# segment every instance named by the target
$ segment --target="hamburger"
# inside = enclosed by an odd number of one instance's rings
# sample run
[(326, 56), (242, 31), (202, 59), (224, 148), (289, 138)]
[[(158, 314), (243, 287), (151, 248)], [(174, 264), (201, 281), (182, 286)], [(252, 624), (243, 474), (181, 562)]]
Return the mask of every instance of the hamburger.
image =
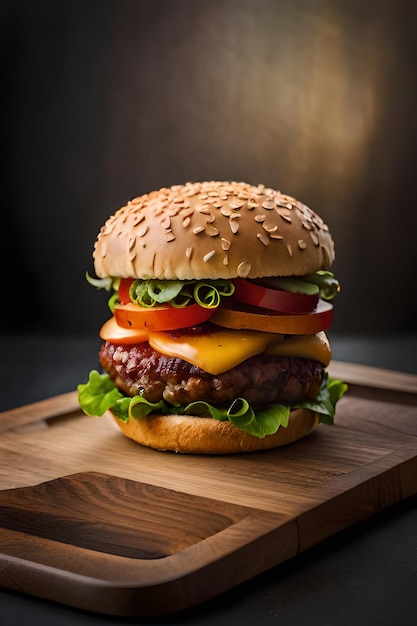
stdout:
[(332, 356), (326, 333), (332, 322), (333, 300), (340, 287), (330, 268), (334, 260), (334, 243), (327, 226), (317, 214), (295, 198), (264, 186), (237, 182), (211, 181), (176, 185), (136, 197), (111, 215), (99, 232), (93, 251), (95, 277), (86, 276), (91, 285), (109, 291), (111, 316), (101, 327), (100, 370), (90, 372), (88, 383), (77, 386), (80, 406), (87, 415), (100, 416), (108, 412), (125, 435), (138, 443), (158, 450), (203, 454), (228, 454), (270, 449), (291, 443), (310, 433), (321, 422), (332, 424), (337, 401), (346, 390), (346, 384), (330, 379), (326, 370)]

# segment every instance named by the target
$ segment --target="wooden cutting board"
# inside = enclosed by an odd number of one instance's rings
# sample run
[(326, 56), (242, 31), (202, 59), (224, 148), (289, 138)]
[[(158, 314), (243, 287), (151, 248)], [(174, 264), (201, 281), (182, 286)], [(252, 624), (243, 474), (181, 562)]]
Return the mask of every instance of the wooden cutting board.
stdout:
[(179, 611), (207, 600), (292, 557), (325, 538), (417, 492), (417, 376), (356, 365), (335, 362), (329, 372), (349, 383), (349, 393), (340, 401), (334, 426), (319, 426), (311, 435), (292, 445), (272, 451), (219, 457), (178, 455), (144, 448), (124, 437), (111, 419), (86, 417), (78, 408), (76, 393), (69, 393), (0, 414), (0, 585), (85, 610), (120, 616), (149, 616)]

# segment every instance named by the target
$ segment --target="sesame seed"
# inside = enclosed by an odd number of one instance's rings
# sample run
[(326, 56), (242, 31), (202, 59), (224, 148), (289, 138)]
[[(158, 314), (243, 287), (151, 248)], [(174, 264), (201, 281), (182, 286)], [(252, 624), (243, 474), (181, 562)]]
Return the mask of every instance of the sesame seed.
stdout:
[(315, 232), (311, 231), (310, 232), (310, 236), (314, 244), (314, 245), (318, 247), (320, 242), (319, 243), (319, 238), (317, 234)]
[(140, 238), (144, 236), (148, 231), (148, 226), (146, 225), (144, 225), (137, 231), (136, 236)]
[(241, 209), (244, 203), (241, 201), (237, 199), (232, 199), (229, 203), (229, 205), (232, 209), (237, 210)]
[(298, 247), (302, 250), (306, 249), (306, 242), (304, 240), (300, 239), (299, 239), (297, 243), (298, 243)]
[(296, 203), (296, 199), (293, 197), (286, 194), (282, 194), (281, 197), (283, 201), (283, 202), (287, 203), (287, 205), (292, 203), (294, 204)]
[(267, 236), (265, 234), (261, 233), (257, 233), (257, 237), (261, 242), (263, 245), (268, 246), (269, 244), (269, 240)]
[(292, 221), (291, 217), (289, 216), (288, 211), (287, 209), (277, 209), (277, 211), (281, 218), (289, 223), (293, 222)]
[(277, 206), (282, 207), (287, 207), (287, 202), (282, 196), (278, 196), (275, 201), (277, 205)]
[(210, 252), (204, 255), (203, 260), (204, 262), (208, 262), (215, 254), (215, 250), (211, 250)]
[(235, 234), (237, 233), (239, 228), (239, 224), (238, 220), (230, 220), (229, 223), (230, 228), (233, 234)]
[(140, 214), (136, 216), (133, 221), (132, 226), (133, 227), (135, 228), (137, 226), (143, 221), (145, 217), (144, 214)]
[(204, 228), (200, 226), (193, 228), (193, 234), (197, 234), (196, 235), (204, 231)]
[(269, 233), (270, 235), (278, 230), (278, 226), (276, 225), (269, 225), (264, 222), (262, 225), (265, 231)]
[(239, 264), (237, 269), (239, 277), (246, 278), (249, 274), (251, 270), (251, 265), (249, 262), (245, 261), (246, 262), (242, 262)]
[(193, 215), (194, 211), (194, 209), (192, 208), (184, 208), (180, 210), (180, 215), (184, 217), (190, 217)]
[(198, 212), (202, 214), (209, 215), (211, 215), (211, 213), (209, 205), (201, 205), (201, 206), (197, 208)]

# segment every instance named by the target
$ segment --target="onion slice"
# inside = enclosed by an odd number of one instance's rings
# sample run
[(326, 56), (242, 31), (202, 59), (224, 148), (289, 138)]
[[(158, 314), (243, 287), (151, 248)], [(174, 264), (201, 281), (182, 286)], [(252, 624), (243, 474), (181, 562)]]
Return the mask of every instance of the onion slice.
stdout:
[(247, 305), (235, 302), (219, 307), (215, 312), (211, 318), (212, 322), (220, 326), (233, 329), (251, 329), (284, 334), (300, 335), (307, 334), (313, 334), (327, 329), (331, 326), (333, 315), (333, 305), (320, 299), (315, 309), (309, 313), (293, 315), (287, 314), (280, 314), (276, 312)]

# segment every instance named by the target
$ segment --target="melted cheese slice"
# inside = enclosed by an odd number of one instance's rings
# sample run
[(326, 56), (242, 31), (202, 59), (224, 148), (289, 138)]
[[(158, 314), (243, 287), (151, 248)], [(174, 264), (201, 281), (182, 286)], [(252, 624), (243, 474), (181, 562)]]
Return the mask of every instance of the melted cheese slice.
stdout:
[(328, 339), (324, 331), (321, 331), (315, 335), (295, 336), (287, 337), (284, 341), (270, 345), (266, 350), (266, 354), (285, 356), (293, 356), (311, 359), (319, 361), (326, 366), (330, 363), (331, 357), (331, 351)]
[(167, 332), (160, 332), (136, 331), (120, 328), (112, 317), (100, 330), (100, 337), (113, 343), (131, 344), (146, 341), (156, 350), (166, 355), (180, 358), (193, 364), (214, 375), (219, 374), (237, 365), (250, 357), (263, 353), (270, 355), (293, 356), (317, 360), (327, 366), (331, 359), (331, 351), (326, 334), (322, 331), (313, 335), (284, 336), (279, 334), (252, 330), (231, 330), (222, 328), (218, 331), (203, 335), (185, 335), (175, 338)]
[(178, 357), (201, 368), (214, 375), (219, 374), (229, 369), (251, 357), (264, 352), (271, 344), (277, 336), (271, 333), (247, 330), (239, 331), (223, 330), (202, 335), (187, 335), (177, 338), (172, 338), (168, 333), (160, 332), (151, 332), (149, 338), (150, 345), (156, 350), (170, 356)]
[(330, 346), (324, 331), (314, 335), (285, 338), (281, 335), (256, 331), (240, 331), (223, 330), (200, 336), (185, 336), (178, 338), (172, 338), (168, 333), (158, 332), (150, 332), (149, 343), (154, 349), (169, 356), (178, 357), (197, 366), (214, 375), (219, 374), (237, 365), (250, 357), (263, 353), (272, 355), (293, 356), (315, 359), (327, 366), (331, 358)]

